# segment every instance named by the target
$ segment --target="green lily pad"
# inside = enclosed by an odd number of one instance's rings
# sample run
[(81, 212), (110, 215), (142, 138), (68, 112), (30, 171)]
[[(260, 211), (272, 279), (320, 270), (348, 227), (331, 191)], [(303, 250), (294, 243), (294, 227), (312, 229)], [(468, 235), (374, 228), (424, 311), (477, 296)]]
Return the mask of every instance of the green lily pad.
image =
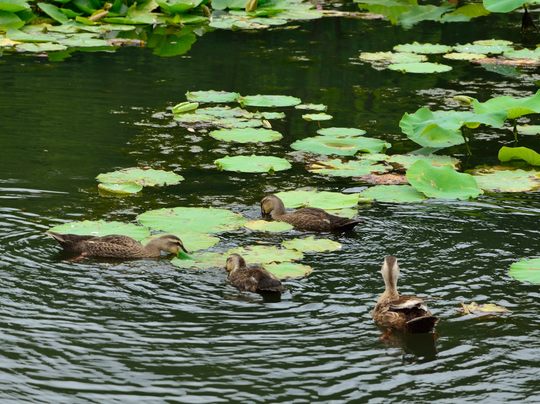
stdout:
[(303, 252), (326, 252), (340, 250), (342, 247), (341, 243), (328, 239), (320, 238), (322, 239), (317, 239), (313, 236), (302, 238), (296, 238), (282, 242), (282, 246), (287, 249), (297, 250)]
[(275, 262), (279, 262), (299, 260), (303, 259), (303, 253), (299, 251), (281, 248), (275, 246), (259, 245), (255, 245), (253, 246), (238, 247), (229, 250), (225, 255), (240, 254), (245, 259), (248, 264), (265, 264)]
[(343, 194), (338, 192), (320, 191), (294, 190), (296, 191), (285, 191), (274, 194), (281, 199), (287, 208), (311, 207), (329, 210), (335, 210), (357, 206), (359, 197), (358, 194)]
[(443, 55), (444, 58), (452, 60), (463, 60), (468, 61), (486, 58), (487, 57), (485, 54), (477, 53), (451, 52), (453, 53), (448, 53)]
[(103, 192), (107, 194), (112, 194), (120, 196), (125, 195), (130, 195), (135, 194), (139, 192), (143, 189), (143, 186), (139, 184), (131, 182), (124, 183), (98, 183), (98, 189)]
[(317, 113), (313, 114), (306, 114), (302, 115), (302, 118), (307, 121), (323, 121), (330, 120), (334, 117), (333, 116), (325, 113)]
[(225, 267), (226, 258), (227, 258), (224, 254), (220, 253), (210, 252), (198, 252), (191, 254), (187, 257), (181, 257), (173, 258), (170, 262), (174, 265), (181, 268), (190, 269), (200, 269), (223, 268)]
[(424, 195), (409, 185), (377, 185), (360, 192), (360, 200), (365, 201), (370, 201), (375, 200), (380, 202), (393, 203), (416, 203), (421, 202), (427, 198)]
[(474, 177), (468, 174), (458, 172), (448, 166), (434, 167), (425, 161), (419, 160), (412, 165), (407, 171), (406, 176), (410, 184), (418, 191), (429, 197), (444, 199), (466, 199), (475, 198), (482, 193)]
[(501, 54), (514, 49), (508, 44), (497, 44), (499, 43), (491, 44), (484, 44), (476, 42), (471, 44), (457, 45), (453, 47), (454, 51), (465, 53), (490, 54)]
[(51, 52), (56, 51), (60, 51), (68, 49), (68, 47), (64, 45), (53, 43), (45, 42), (47, 43), (24, 43), (16, 45), (16, 49), (20, 51), (34, 53)]
[(352, 156), (361, 151), (368, 153), (376, 153), (392, 146), (391, 144), (379, 139), (367, 137), (341, 138), (330, 136), (315, 136), (296, 141), (290, 145), (293, 149), (317, 154), (328, 155)]
[(477, 45), (490, 46), (509, 46), (513, 45), (513, 42), (511, 41), (499, 39), (488, 39), (486, 40), (477, 40), (473, 41), (473, 44)]
[(498, 153), (498, 157), (500, 161), (505, 162), (513, 160), (525, 160), (528, 164), (536, 166), (540, 166), (540, 154), (533, 150), (529, 148), (525, 147), (509, 147), (503, 146)]
[(210, 132), (210, 136), (218, 140), (229, 142), (247, 143), (270, 142), (281, 140), (283, 136), (277, 131), (259, 128), (235, 128), (233, 129), (223, 129)]
[(419, 62), (417, 63), (404, 63), (390, 64), (387, 69), (409, 73), (425, 74), (432, 73), (439, 73), (451, 71), (453, 67), (446, 65), (437, 63), (425, 62)]
[(318, 130), (317, 133), (322, 136), (328, 136), (338, 138), (355, 137), (364, 135), (367, 131), (360, 129), (356, 128), (336, 127), (330, 127), (328, 128), (323, 128)]
[(118, 235), (124, 235), (140, 241), (150, 236), (150, 229), (135, 224), (101, 220), (95, 221), (83, 220), (85, 221), (79, 221), (66, 223), (52, 227), (52, 228), (48, 230), (58, 233), (65, 234), (90, 235), (95, 236)]
[(225, 103), (236, 102), (240, 94), (235, 92), (220, 91), (212, 90), (206, 91), (199, 91), (187, 92), (186, 95), (187, 100), (191, 102), (208, 103)]
[(509, 51), (505, 51), (503, 55), (507, 58), (512, 59), (528, 59), (532, 60), (537, 61), (540, 59), (540, 48), (536, 48), (535, 50), (527, 49), (523, 49), (517, 50), (513, 49)]
[(338, 159), (331, 160), (312, 163), (307, 170), (317, 174), (341, 177), (352, 177), (370, 174), (375, 172), (380, 173), (390, 171), (391, 167), (379, 164), (372, 164), (372, 162), (364, 160), (343, 162)]
[(482, 190), (492, 192), (525, 192), (540, 187), (540, 178), (537, 177), (537, 172), (533, 171), (525, 171), (520, 169), (516, 170), (508, 170), (491, 167), (473, 170), (474, 176), (478, 185)]
[(453, 168), (457, 168), (460, 164), (460, 160), (446, 155), (433, 155), (435, 154), (422, 155), (408, 154), (402, 155), (396, 154), (398, 155), (392, 155), (388, 157), (387, 161), (391, 163), (395, 163), (407, 169), (418, 160), (428, 161), (431, 165), (436, 166), (449, 166)]
[(514, 263), (510, 266), (509, 275), (515, 279), (524, 282), (529, 282), (535, 284), (540, 284), (540, 258), (533, 259), (523, 259), (519, 261)]
[(287, 223), (283, 222), (274, 221), (258, 220), (254, 220), (247, 222), (244, 226), (250, 230), (266, 232), (283, 232), (292, 230), (293, 226)]
[(496, 97), (482, 103), (476, 100), (473, 100), (474, 111), (479, 114), (502, 112), (506, 114), (509, 119), (514, 119), (524, 115), (536, 113), (540, 113), (540, 90), (530, 97), (519, 98), (515, 98), (508, 96), (504, 96)]
[(252, 155), (250, 156), (228, 156), (215, 160), (214, 162), (218, 169), (226, 171), (231, 171), (251, 173), (270, 172), (289, 170), (292, 166), (286, 159), (272, 156), (266, 156)]
[(540, 125), (517, 125), (516, 128), (519, 134), (526, 135), (536, 135), (540, 134)]
[(327, 106), (323, 104), (299, 104), (295, 106), (295, 109), (304, 110), (310, 110), (323, 112), (327, 110)]
[(269, 111), (267, 112), (264, 111), (259, 113), (254, 114), (254, 116), (269, 120), (280, 119), (284, 119), (287, 115), (283, 112), (271, 112)]
[(280, 95), (254, 95), (241, 97), (238, 98), (239, 103), (243, 106), (260, 107), (286, 107), (295, 106), (301, 103), (300, 99), (292, 96)]
[(216, 106), (203, 108), (198, 109), (195, 113), (205, 116), (211, 116), (217, 118), (243, 118), (247, 119), (252, 118), (254, 114), (242, 108), (236, 107), (232, 108), (228, 106)]
[(147, 211), (137, 216), (137, 220), (142, 224), (153, 229), (168, 232), (181, 234), (182, 232), (201, 233), (216, 233), (234, 230), (241, 227), (246, 221), (243, 216), (225, 209), (215, 208), (187, 207), (176, 207), (174, 208), (165, 208)]
[(453, 48), (450, 46), (438, 44), (424, 43), (415, 42), (410, 44), (402, 44), (394, 46), (394, 50), (398, 52), (414, 53), (421, 54), (441, 54), (449, 52)]
[(537, 1), (533, 0), (483, 0), (484, 7), (491, 12), (500, 13), (507, 13), (513, 10), (522, 6), (526, 3), (534, 3)]
[(361, 60), (370, 62), (390, 64), (394, 63), (411, 63), (422, 62), (427, 61), (427, 57), (424, 55), (414, 53), (402, 52), (362, 52), (359, 57)]
[(177, 184), (184, 180), (182, 176), (169, 171), (150, 169), (142, 169), (134, 167), (119, 170), (117, 171), (100, 174), (96, 177), (98, 182), (109, 184), (113, 184), (134, 183), (143, 186), (160, 186)]
[(291, 262), (283, 262), (281, 263), (276, 263), (264, 264), (264, 268), (275, 276), (280, 280), (295, 279), (303, 278), (307, 276), (312, 273), (313, 269), (308, 265)]

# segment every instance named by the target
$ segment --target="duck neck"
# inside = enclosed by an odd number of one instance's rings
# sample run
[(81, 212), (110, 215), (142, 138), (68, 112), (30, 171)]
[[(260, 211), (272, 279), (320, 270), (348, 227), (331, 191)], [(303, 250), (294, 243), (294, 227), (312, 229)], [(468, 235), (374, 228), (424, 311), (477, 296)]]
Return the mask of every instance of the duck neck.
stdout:
[(146, 244), (144, 248), (148, 255), (152, 257), (157, 257), (161, 256), (160, 240), (156, 239), (153, 239), (155, 240), (151, 240), (148, 244)]
[(274, 220), (278, 218), (286, 213), (285, 207), (282, 201), (278, 199), (276, 199), (273, 208), (271, 212), (271, 216)]
[(383, 271), (383, 277), (385, 285), (385, 290), (381, 296), (379, 300), (393, 300), (399, 298), (399, 294), (397, 288), (397, 273), (392, 271), (389, 268)]

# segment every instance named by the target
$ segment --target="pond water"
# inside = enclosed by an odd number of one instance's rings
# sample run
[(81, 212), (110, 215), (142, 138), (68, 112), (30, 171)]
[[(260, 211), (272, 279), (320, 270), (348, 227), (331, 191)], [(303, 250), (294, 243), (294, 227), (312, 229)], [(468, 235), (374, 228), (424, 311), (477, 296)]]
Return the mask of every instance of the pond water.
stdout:
[[(330, 237), (344, 244), (342, 251), (306, 256), (304, 262), (316, 268), (308, 279), (286, 282), (289, 289), (280, 302), (263, 302), (259, 296), (241, 293), (227, 284), (224, 270), (180, 270), (165, 260), (124, 262), (66, 261), (44, 230), (66, 221), (91, 219), (131, 221), (147, 209), (178, 206), (222, 206), (256, 219), (260, 200), (265, 193), (308, 186), (337, 191), (360, 185), (350, 180), (310, 175), (289, 147), (291, 141), (316, 134), (317, 123), (302, 121), (300, 111), (288, 110), (287, 120), (273, 124), (285, 137), (275, 145), (222, 144), (206, 135), (190, 133), (151, 116), (184, 99), (187, 90), (215, 89), (232, 90), (245, 94), (290, 94), (309, 102), (327, 104), (334, 120), (324, 126), (356, 126), (392, 143), (392, 153), (417, 149), (398, 129), (400, 115), (425, 105), (446, 109), (452, 95), (465, 93), (483, 100), (496, 95), (526, 96), (536, 91), (537, 73), (530, 70), (517, 77), (504, 76), (464, 62), (453, 63), (454, 71), (439, 75), (406, 75), (358, 63), (359, 51), (389, 50), (393, 45), (417, 40), (453, 44), (494, 37), (520, 42), (518, 23), (507, 16), (460, 24), (422, 24), (408, 32), (382, 21), (327, 19), (300, 24), (300, 29), (247, 33), (218, 31), (204, 35), (184, 57), (158, 58), (145, 49), (122, 49), (115, 53), (80, 53), (59, 64), (26, 55), (0, 58), (0, 169), (0, 300), (0, 401), (55, 402), (328, 402), (332, 401), (379, 402), (427, 401), (454, 402), (539, 402), (540, 294), (537, 286), (512, 280), (506, 273), (512, 261), (538, 255), (540, 198), (538, 193), (488, 194), (474, 201), (360, 205), (358, 214), (366, 221), (351, 234)], [(431, 296), (430, 307), (440, 319), (435, 342), (419, 337), (384, 344), (369, 314), (383, 285), (379, 270), (385, 254), (398, 255), (402, 267), (401, 292)], [(94, 177), (99, 173), (135, 165), (177, 170), (187, 179), (177, 186), (144, 190), (139, 196), (121, 199), (99, 197)], [(239, 152), (280, 155), (294, 161), (292, 170), (273, 174), (240, 174), (216, 171), (212, 163), (215, 158)], [(467, 159), (463, 145), (444, 151), (463, 159), (465, 166), (495, 162), (499, 146), (513, 143), (512, 131), (481, 128), (471, 146), (474, 155)], [(473, 319), (457, 314), (460, 301), (503, 304), (513, 314), (495, 318)], [(264, 235), (239, 231), (220, 235), (223, 244), (233, 246), (257, 242), (275, 244), (299, 234)], [(540, 149), (538, 138), (528, 137), (523, 145)]]

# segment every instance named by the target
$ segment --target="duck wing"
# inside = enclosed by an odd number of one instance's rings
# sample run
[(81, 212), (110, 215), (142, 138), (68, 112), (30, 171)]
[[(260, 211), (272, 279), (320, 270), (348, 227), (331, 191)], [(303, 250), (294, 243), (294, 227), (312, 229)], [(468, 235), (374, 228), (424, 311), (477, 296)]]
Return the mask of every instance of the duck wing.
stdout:
[(263, 268), (257, 268), (252, 270), (252, 275), (257, 281), (257, 292), (275, 292), (282, 293), (285, 289), (280, 280), (275, 276)]
[(273, 275), (261, 267), (250, 267), (241, 269), (234, 272), (228, 277), (231, 284), (241, 290), (253, 292), (282, 292), (284, 289), (280, 281)]
[(427, 306), (422, 298), (415, 296), (400, 296), (400, 298), (390, 302), (388, 310), (391, 312), (399, 314), (405, 322), (404, 327), (408, 332), (417, 333), (431, 332), (434, 328), (438, 321), (438, 318), (432, 315)]
[(138, 242), (125, 244), (109, 242), (107, 238), (97, 237), (86, 241), (85, 240), (82, 246), (82, 255), (88, 256), (129, 259), (132, 258), (144, 258), (149, 256), (142, 245)]
[(323, 210), (318, 208), (302, 208), (293, 212), (284, 214), (278, 219), (293, 225), (295, 228), (312, 231), (345, 231), (352, 230), (360, 221), (356, 219), (350, 219), (330, 214)]
[(86, 241), (95, 237), (93, 236), (82, 235), (70, 234), (62, 234), (50, 231), (47, 231), (46, 234), (50, 236), (56, 240), (61, 246), (65, 250), (69, 252), (77, 253), (81, 252), (82, 244)]
[(94, 241), (115, 244), (128, 247), (140, 247), (141, 243), (130, 237), (122, 235), (106, 235), (108, 236), (95, 237), (90, 240)]

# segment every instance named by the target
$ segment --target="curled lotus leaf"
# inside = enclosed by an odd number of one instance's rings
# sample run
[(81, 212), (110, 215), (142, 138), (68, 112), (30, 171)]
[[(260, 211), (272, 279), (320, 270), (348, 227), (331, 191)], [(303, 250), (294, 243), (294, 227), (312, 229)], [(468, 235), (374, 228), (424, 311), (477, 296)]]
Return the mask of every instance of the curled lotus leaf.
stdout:
[(453, 52), (452, 53), (448, 53), (443, 55), (444, 58), (452, 60), (462, 60), (469, 61), (473, 60), (482, 59), (486, 57), (486, 55), (485, 54), (475, 53)]
[(424, 195), (409, 185), (376, 185), (365, 190), (360, 193), (360, 201), (371, 201), (375, 200), (380, 202), (393, 203), (416, 203), (421, 202), (427, 198)]
[(311, 207), (329, 210), (333, 210), (354, 207), (358, 204), (358, 194), (343, 194), (338, 192), (320, 191), (296, 190), (294, 191), (287, 191), (276, 193), (276, 194), (283, 202), (287, 208)]
[(266, 232), (283, 232), (292, 230), (293, 226), (287, 223), (283, 222), (274, 221), (258, 220), (254, 220), (247, 222), (244, 226), (250, 230)]
[(147, 227), (143, 227), (132, 223), (124, 223), (116, 221), (107, 221), (101, 220), (95, 221), (85, 220), (83, 221), (78, 221), (61, 224), (53, 227), (49, 230), (57, 233), (64, 234), (90, 235), (94, 236), (123, 235), (130, 237), (138, 241), (140, 241), (150, 236), (150, 231)]
[(299, 104), (295, 106), (295, 109), (302, 110), (310, 110), (324, 112), (327, 110), (327, 106), (323, 104), (313, 104), (309, 103), (307, 104)]
[(113, 184), (134, 183), (143, 186), (160, 186), (177, 184), (184, 180), (182, 176), (169, 171), (150, 169), (142, 169), (134, 167), (119, 170), (117, 171), (99, 174), (96, 178), (100, 183)]
[(242, 106), (261, 107), (288, 107), (295, 106), (301, 103), (300, 99), (296, 97), (283, 95), (251, 95), (249, 96), (239, 97), (238, 101)]
[(234, 128), (232, 129), (223, 129), (210, 132), (210, 136), (218, 140), (229, 142), (247, 143), (270, 142), (277, 141), (283, 138), (279, 132), (272, 130), (260, 128)]
[(474, 176), (480, 188), (485, 191), (492, 192), (523, 192), (532, 190), (536, 188), (540, 187), (540, 179), (537, 171), (527, 171), (519, 169), (515, 170), (493, 167), (475, 169), (471, 172)]
[(303, 259), (303, 253), (299, 251), (272, 246), (264, 245), (255, 245), (251, 246), (239, 247), (230, 250), (224, 255), (228, 256), (232, 254), (240, 254), (245, 259), (248, 264), (265, 264), (275, 262), (281, 262), (299, 260)]
[(533, 166), (540, 166), (540, 154), (533, 150), (529, 148), (525, 147), (511, 147), (503, 146), (498, 153), (498, 157), (500, 161), (505, 162), (513, 160), (522, 160)]
[(341, 177), (352, 177), (370, 174), (375, 172), (382, 173), (390, 170), (392, 168), (385, 165), (377, 164), (372, 164), (372, 162), (364, 160), (343, 162), (337, 158), (333, 160), (323, 161), (313, 163), (308, 167), (308, 171), (318, 174)]
[(514, 119), (524, 115), (540, 113), (540, 90), (530, 97), (516, 98), (506, 96), (494, 97), (482, 103), (477, 100), (473, 100), (474, 111), (478, 114), (495, 113), (505, 113), (509, 119)]
[(196, 252), (187, 256), (173, 258), (171, 261), (172, 264), (178, 267), (188, 269), (200, 269), (223, 268), (225, 267), (226, 258), (225, 254), (213, 252)]
[(99, 191), (104, 193), (104, 195), (110, 194), (118, 196), (132, 195), (140, 192), (144, 187), (140, 184), (132, 182), (126, 182), (124, 183), (99, 183), (98, 186)]
[(317, 133), (322, 136), (328, 136), (338, 138), (354, 137), (366, 135), (366, 131), (361, 129), (356, 128), (336, 127), (330, 127), (328, 128), (323, 128), (318, 130)]
[(328, 155), (352, 156), (359, 152), (376, 153), (392, 146), (391, 144), (382, 140), (368, 137), (342, 138), (331, 136), (315, 136), (296, 141), (290, 145), (293, 149), (317, 154)]
[(187, 112), (191, 112), (195, 110), (199, 107), (199, 103), (195, 102), (182, 102), (173, 106), (172, 109), (173, 114), (182, 114)]
[(303, 252), (326, 252), (340, 250), (342, 247), (341, 243), (328, 239), (321, 238), (317, 239), (313, 236), (302, 238), (296, 238), (282, 242), (282, 246), (287, 249), (297, 250)]
[(532, 259), (523, 259), (519, 261), (514, 263), (510, 266), (509, 275), (515, 279), (524, 282), (529, 282), (535, 284), (540, 284), (540, 258), (536, 258)]
[(243, 216), (225, 209), (215, 208), (189, 207), (177, 207), (173, 208), (165, 208), (147, 211), (137, 216), (137, 220), (142, 224), (155, 230), (181, 234), (182, 232), (203, 233), (216, 233), (233, 230), (242, 227), (246, 220)]
[(441, 54), (449, 52), (453, 48), (450, 46), (438, 44), (424, 43), (415, 42), (408, 44), (401, 44), (394, 46), (394, 50), (398, 52), (414, 53), (419, 54)]
[(480, 305), (475, 302), (469, 303), (471, 304), (461, 303), (461, 307), (460, 311), (464, 314), (469, 315), (467, 314), (480, 315), (493, 315), (509, 313), (510, 311), (506, 308), (492, 303), (480, 304)]
[(187, 92), (186, 95), (187, 100), (191, 102), (208, 103), (225, 103), (236, 102), (240, 94), (235, 92), (220, 91), (212, 90), (208, 90), (206, 91), (197, 91)]
[(280, 280), (295, 279), (303, 278), (307, 276), (312, 273), (313, 269), (308, 265), (291, 262), (282, 262), (280, 263), (276, 263), (264, 264), (264, 268), (275, 276)]
[(302, 118), (307, 121), (323, 121), (330, 120), (334, 117), (333, 116), (325, 113), (316, 113), (312, 114), (306, 114), (302, 115)]
[(286, 159), (272, 156), (266, 156), (252, 155), (250, 156), (227, 156), (223, 158), (215, 160), (214, 162), (219, 169), (226, 171), (231, 171), (252, 173), (281, 171), (290, 169), (292, 166)]
[(416, 63), (402, 63), (390, 64), (387, 68), (391, 70), (400, 71), (406, 73), (424, 74), (435, 73), (441, 73), (451, 71), (452, 67), (444, 64), (428, 62), (420, 62)]

